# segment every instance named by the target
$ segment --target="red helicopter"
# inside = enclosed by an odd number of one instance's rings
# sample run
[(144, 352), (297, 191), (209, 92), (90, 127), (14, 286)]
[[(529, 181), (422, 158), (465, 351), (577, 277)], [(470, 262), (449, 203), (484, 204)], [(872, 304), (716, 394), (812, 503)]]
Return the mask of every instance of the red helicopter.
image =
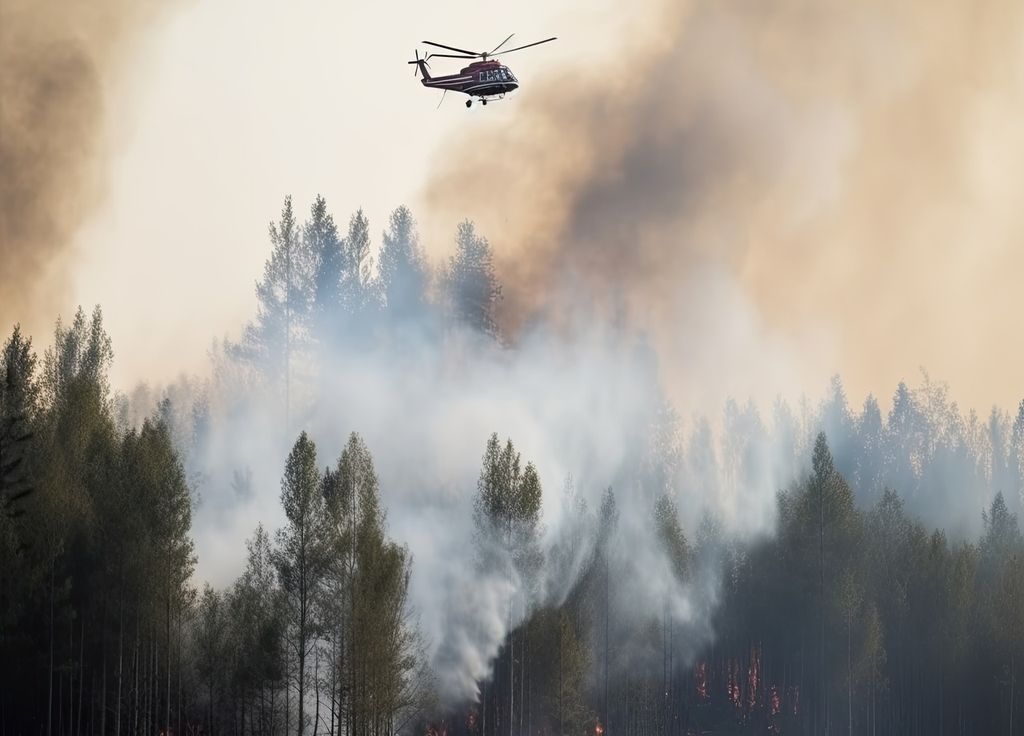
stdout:
[[(515, 34), (512, 34), (490, 52), (475, 52), (429, 41), (422, 43), (459, 53), (455, 54), (436, 53), (430, 54), (421, 59), (417, 50), (415, 59), (407, 63), (417, 65), (414, 76), (422, 73), (422, 84), (428, 88), (443, 89), (442, 102), (447, 91), (451, 90), (467, 94), (466, 108), (471, 107), (474, 97), (479, 99), (485, 106), (490, 99), (499, 99), (519, 87), (519, 83), (507, 66), (492, 58)], [(481, 59), (471, 63), (456, 74), (434, 77), (429, 74), (427, 60), (433, 57), (467, 59)], [(502, 51), (502, 53), (509, 53), (556, 40), (556, 36), (544, 40)]]

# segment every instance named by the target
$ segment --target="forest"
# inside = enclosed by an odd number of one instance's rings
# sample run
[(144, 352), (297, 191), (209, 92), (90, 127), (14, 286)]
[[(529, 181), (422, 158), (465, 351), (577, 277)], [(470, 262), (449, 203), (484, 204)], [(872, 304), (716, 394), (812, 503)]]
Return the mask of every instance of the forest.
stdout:
[[(256, 288), (257, 310), (237, 341), (223, 340), (211, 354), (211, 377), (120, 392), (108, 379), (115, 352), (99, 307), (60, 321), (43, 349), (14, 325), (3, 343), (0, 372), (0, 734), (280, 736), (570, 736), (683, 736), (687, 734), (1024, 734), (1024, 710), (1016, 683), (1024, 658), (1024, 400), (1013, 411), (965, 412), (927, 374), (917, 388), (900, 382), (889, 400), (851, 407), (838, 376), (820, 401), (775, 402), (765, 420), (755, 402), (727, 402), (720, 417), (682, 421), (645, 366), (623, 383), (645, 385), (636, 413), (620, 417), (628, 447), (586, 447), (572, 476), (544, 476), (549, 449), (500, 412), (487, 413), (490, 431), (439, 439), (472, 457), (437, 519), (418, 513), (396, 486), (444, 466), (413, 440), (435, 425), (385, 421), (382, 430), (336, 430), (347, 405), (330, 401), (343, 380), (353, 408), (363, 396), (366, 419), (398, 383), (424, 384), (390, 403), (423, 414), (436, 376), (449, 376), (436, 402), (447, 426), (470, 411), (456, 401), (459, 390), (501, 394), (501, 407), (550, 395), (515, 393), (535, 380), (477, 387), (477, 375), (520, 376), (507, 364), (537, 359), (552, 343), (502, 330), (502, 290), (490, 244), (468, 221), (459, 225), (448, 261), (429, 262), (408, 208), (394, 210), (377, 250), (361, 210), (340, 230), (321, 196), (302, 219), (289, 197), (269, 229), (270, 251)], [(203, 577), (197, 522), (239, 516), (259, 487), (275, 488), (275, 515), (251, 527), (232, 583), (214, 586)], [(452, 535), (458, 555), (432, 560), (415, 536)], [(607, 415), (573, 416), (583, 445)], [(561, 388), (584, 378), (554, 375), (543, 360), (537, 372)], [(609, 351), (630, 353), (612, 332)]]

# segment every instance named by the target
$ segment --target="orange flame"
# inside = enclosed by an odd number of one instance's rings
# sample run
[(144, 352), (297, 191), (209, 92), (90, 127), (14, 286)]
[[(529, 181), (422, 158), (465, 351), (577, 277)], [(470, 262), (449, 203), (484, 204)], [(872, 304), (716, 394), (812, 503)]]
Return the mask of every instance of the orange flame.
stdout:
[(755, 646), (751, 648), (750, 663), (748, 670), (748, 676), (747, 680), (748, 692), (747, 704), (749, 709), (753, 710), (757, 703), (759, 685), (760, 665), (760, 648)]
[(708, 676), (708, 668), (706, 662), (702, 661), (695, 665), (695, 682), (697, 695), (700, 700), (706, 701), (709, 697)]

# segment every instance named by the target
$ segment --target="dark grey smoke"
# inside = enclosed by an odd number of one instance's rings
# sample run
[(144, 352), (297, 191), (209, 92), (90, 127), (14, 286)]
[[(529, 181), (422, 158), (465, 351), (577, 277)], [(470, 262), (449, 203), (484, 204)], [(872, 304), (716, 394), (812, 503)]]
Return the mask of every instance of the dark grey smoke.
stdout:
[[(739, 300), (711, 305), (706, 316), (727, 321), (738, 305), (757, 316), (756, 333), (797, 341), (798, 360), (819, 369), (796, 383), (819, 385), (839, 369), (858, 393), (883, 390), (925, 365), (970, 393), (963, 398), (978, 407), (1015, 400), (1014, 378), (1024, 367), (1024, 351), (1005, 345), (1020, 306), (1005, 297), (1024, 263), (1017, 244), (1024, 229), (1011, 174), (1024, 164), (1024, 135), (1014, 122), (1024, 111), (1021, 3), (951, 4), (783, 0), (774, 3), (647, 0), (631, 7), (635, 14), (656, 19), (646, 34), (625, 41), (610, 64), (586, 58), (576, 69), (548, 68), (522, 88), (513, 118), (478, 125), (471, 136), (488, 144), (445, 146), (423, 195), (432, 218), (473, 217), (495, 246), (505, 297), (504, 325), (512, 328), (561, 309), (567, 284), (593, 302), (626, 306), (632, 320), (659, 336), (662, 357), (680, 352), (671, 333), (694, 305), (679, 298), (703, 289), (709, 267), (722, 275)], [(676, 374), (694, 374), (686, 361), (719, 350), (714, 340), (688, 337), (687, 354), (668, 358)], [(1002, 355), (979, 382), (976, 353)], [(756, 345), (749, 345), (745, 362), (760, 361)]]
[(105, 169), (103, 132), (107, 92), (128, 57), (129, 48), (152, 24), (162, 10), (176, 3), (151, 0), (90, 0), (86, 2), (64, 2), (60, 0), (1, 0), (0, 5), (0, 319), (30, 321), (40, 312), (55, 313), (51, 300), (59, 294), (65, 282), (61, 263), (76, 230), (104, 195)]

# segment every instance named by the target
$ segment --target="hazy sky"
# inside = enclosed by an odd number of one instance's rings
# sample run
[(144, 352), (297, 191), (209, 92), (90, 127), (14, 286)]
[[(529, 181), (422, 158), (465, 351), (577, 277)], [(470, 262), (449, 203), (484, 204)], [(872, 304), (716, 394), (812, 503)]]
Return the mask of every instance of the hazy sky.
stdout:
[[(368, 214), (377, 239), (389, 211), (403, 202), (414, 208), (433, 158), (445, 155), (442, 142), (456, 135), (463, 146), (487, 147), (477, 130), (481, 114), (514, 124), (514, 103), (467, 111), (455, 94), (435, 111), (441, 94), (421, 87), (406, 62), (423, 39), (470, 47), (494, 46), (513, 31), (523, 43), (560, 34), (560, 42), (507, 58), (525, 83), (544, 74), (547, 65), (610, 46), (614, 27), (599, 2), (571, 0), (494, 4), (465, 1), (417, 3), (251, 2), (244, 0), (205, 0), (180, 9), (134, 52), (134, 67), (110, 97), (113, 149), (109, 198), (77, 238), (72, 290), (64, 310), (76, 303), (103, 303), (118, 353), (115, 378), (168, 379), (181, 369), (199, 369), (212, 337), (236, 333), (255, 308), (253, 287), (268, 251), (267, 222), (276, 216), (287, 193), (303, 213), (318, 192), (326, 197), (342, 227), (358, 205)], [(433, 73), (456, 71), (458, 62), (436, 60)]]
[[(288, 193), (304, 211), (317, 193), (324, 194), (341, 224), (361, 204), (378, 238), (389, 209), (406, 202), (424, 222), (430, 252), (441, 254), (457, 217), (474, 216), (495, 245), (510, 301), (530, 312), (550, 300), (536, 273), (573, 271), (599, 293), (620, 290), (658, 340), (666, 371), (690, 376), (683, 391), (767, 395), (800, 387), (817, 396), (831, 372), (842, 372), (857, 403), (868, 390), (885, 395), (924, 366), (968, 406), (1014, 405), (1024, 391), (1019, 277), (1024, 265), (1018, 178), (1024, 167), (1024, 27), (1018, 2), (972, 4), (796, 2), (675, 3), (562, 0), (496, 4), (453, 0), (416, 4), (207, 0), (179, 5), (125, 42), (118, 65), (105, 72), (101, 156), (107, 184), (64, 264), (69, 284), (55, 304), (66, 315), (77, 304), (102, 303), (117, 351), (114, 382), (161, 381), (201, 368), (213, 337), (236, 333), (254, 310), (253, 286), (268, 250), (266, 228)], [(423, 38), (470, 47), (493, 46), (513, 30), (523, 43), (556, 34), (560, 41), (506, 58), (524, 85), (514, 100), (468, 111), (454, 94), (437, 111), (438, 93), (420, 87), (406, 63)], [(53, 320), (50, 306), (17, 317), (37, 330)]]

